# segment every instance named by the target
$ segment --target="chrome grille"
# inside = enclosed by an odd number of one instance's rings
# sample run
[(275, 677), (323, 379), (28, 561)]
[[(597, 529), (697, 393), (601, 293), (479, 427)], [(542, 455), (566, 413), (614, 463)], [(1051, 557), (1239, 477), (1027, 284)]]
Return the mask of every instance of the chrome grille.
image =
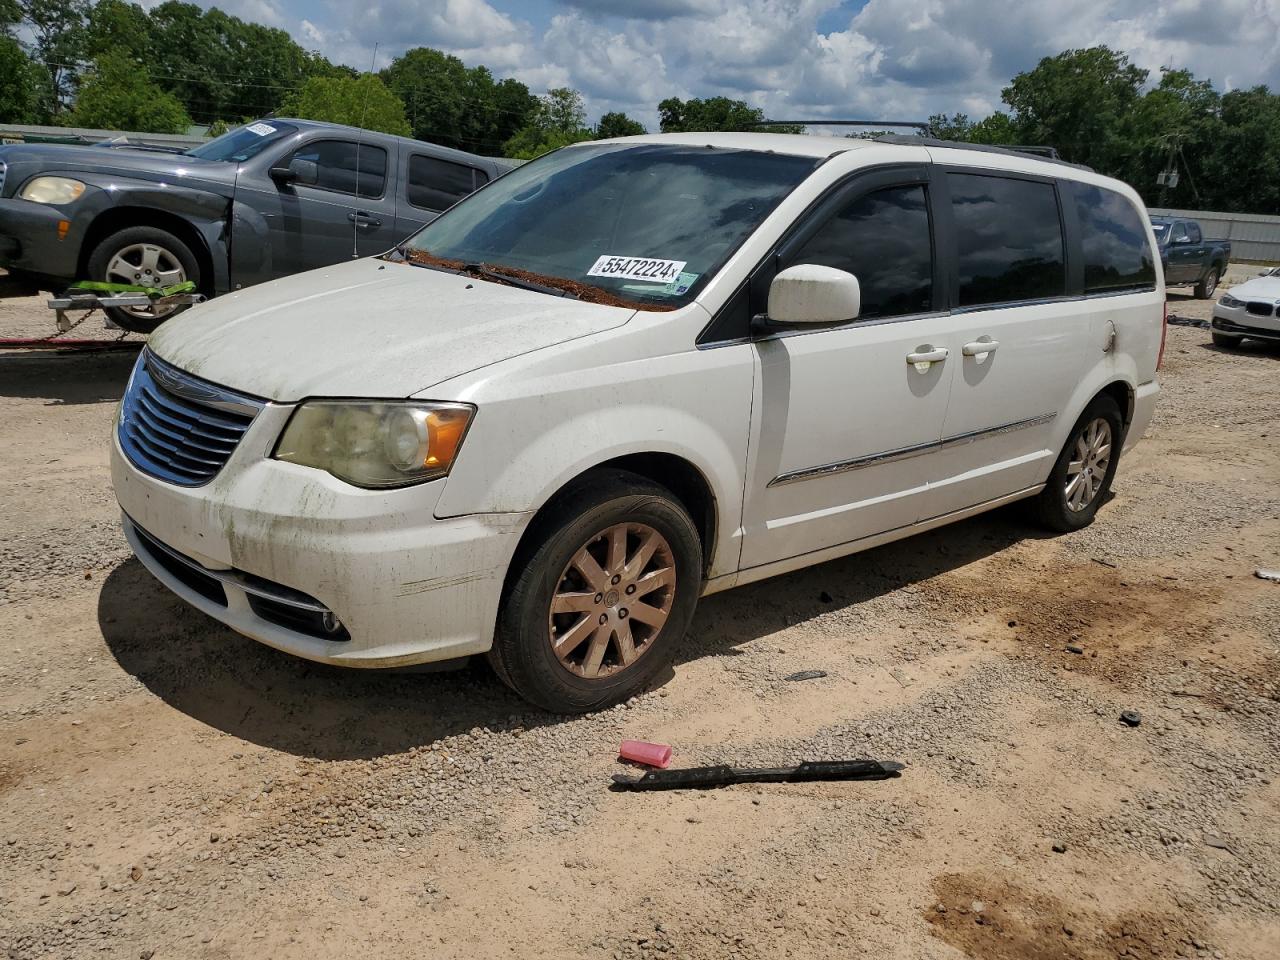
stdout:
[(211, 480), (224, 465), (262, 405), (260, 400), (222, 388), (172, 367), (145, 350), (135, 368), (121, 406), (118, 431), (119, 443), (131, 462), (148, 474), (180, 486), (199, 486)]

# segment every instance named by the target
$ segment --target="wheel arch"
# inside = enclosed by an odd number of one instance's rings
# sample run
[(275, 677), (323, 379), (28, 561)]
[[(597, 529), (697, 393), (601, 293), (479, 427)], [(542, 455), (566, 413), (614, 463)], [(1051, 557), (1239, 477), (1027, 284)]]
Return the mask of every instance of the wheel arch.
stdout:
[(170, 232), (186, 243), (198, 260), (201, 271), (201, 292), (208, 296), (214, 295), (216, 291), (214, 258), (204, 235), (188, 220), (182, 216), (153, 208), (137, 206), (115, 206), (105, 210), (89, 225), (81, 246), (77, 268), (77, 277), (87, 277), (88, 263), (99, 244), (114, 232), (131, 227), (152, 227)]
[(712, 486), (702, 471), (690, 461), (676, 454), (661, 452), (641, 452), (622, 455), (600, 462), (580, 471), (554, 491), (536, 510), (522, 533), (515, 549), (506, 579), (510, 581), (512, 572), (519, 569), (522, 559), (545, 532), (561, 501), (596, 475), (613, 470), (625, 471), (647, 479), (667, 489), (688, 513), (699, 535), (703, 551), (703, 579), (707, 577), (714, 561), (719, 523), (716, 498)]

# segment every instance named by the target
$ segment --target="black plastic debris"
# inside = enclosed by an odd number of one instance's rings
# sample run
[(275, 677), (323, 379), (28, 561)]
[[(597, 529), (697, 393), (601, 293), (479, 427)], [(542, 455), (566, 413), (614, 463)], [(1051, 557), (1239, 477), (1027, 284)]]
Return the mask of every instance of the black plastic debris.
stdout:
[(787, 681), (797, 682), (827, 677), (828, 675), (826, 671), (818, 670), (805, 670), (791, 674), (784, 678)]
[(745, 783), (762, 783), (830, 781), (876, 781), (897, 778), (905, 767), (901, 763), (862, 759), (838, 761), (809, 761), (790, 767), (764, 768), (740, 768), (723, 765), (681, 769), (651, 770), (639, 777), (617, 774), (612, 776), (614, 790), (633, 791), (684, 789), (706, 789)]
[(1142, 717), (1139, 711), (1133, 710), (1126, 710), (1120, 713), (1120, 720), (1129, 727), (1138, 727), (1142, 721)]

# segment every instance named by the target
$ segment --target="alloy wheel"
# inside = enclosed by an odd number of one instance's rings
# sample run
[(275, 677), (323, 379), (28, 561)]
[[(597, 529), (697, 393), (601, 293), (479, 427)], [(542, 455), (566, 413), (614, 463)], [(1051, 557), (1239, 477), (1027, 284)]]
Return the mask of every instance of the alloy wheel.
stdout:
[(1074, 512), (1081, 512), (1089, 508), (1101, 490), (1110, 465), (1113, 438), (1111, 424), (1106, 418), (1098, 417), (1086, 425), (1077, 436), (1073, 457), (1068, 463), (1064, 493), (1067, 507)]
[(662, 533), (643, 523), (618, 523), (598, 532), (579, 548), (562, 572), (548, 610), (549, 640), (555, 657), (567, 671), (589, 680), (611, 677), (629, 668), (654, 646), (671, 612), (678, 577), (672, 549)]
[[(106, 282), (156, 287), (164, 287), (187, 281), (186, 272), (177, 256), (165, 248), (153, 243), (136, 243), (121, 248), (110, 258), (103, 277)], [(167, 316), (178, 308), (171, 306), (148, 306), (119, 308), (131, 316), (141, 319), (157, 319)]]

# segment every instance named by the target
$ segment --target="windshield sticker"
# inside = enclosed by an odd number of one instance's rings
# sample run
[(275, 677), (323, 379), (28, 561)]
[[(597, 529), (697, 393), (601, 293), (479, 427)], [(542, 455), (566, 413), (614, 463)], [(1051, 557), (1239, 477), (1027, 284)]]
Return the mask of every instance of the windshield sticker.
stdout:
[(681, 272), (677, 279), (667, 284), (663, 289), (662, 293), (673, 295), (682, 295), (686, 293), (698, 278), (701, 275), (697, 273)]
[(588, 276), (606, 277), (665, 284), (677, 282), (686, 262), (647, 258), (639, 258), (611, 255), (600, 256), (588, 272)]
[(245, 129), (259, 136), (266, 136), (277, 132), (276, 128), (266, 123), (259, 122), (247, 126)]

